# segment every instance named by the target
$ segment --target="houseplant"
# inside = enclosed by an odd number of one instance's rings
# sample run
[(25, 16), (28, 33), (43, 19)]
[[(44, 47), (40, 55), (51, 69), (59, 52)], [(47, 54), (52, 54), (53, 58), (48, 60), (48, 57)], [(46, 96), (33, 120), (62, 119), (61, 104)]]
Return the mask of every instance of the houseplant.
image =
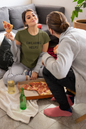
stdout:
[(79, 16), (77, 15), (81, 12), (82, 14), (83, 10), (82, 9), (86, 7), (86, 0), (75, 0), (72, 2), (77, 2), (77, 4), (75, 8), (76, 9), (72, 11), (72, 16), (71, 17), (72, 23), (74, 21), (74, 27), (82, 29), (85, 29), (86, 31), (86, 19), (84, 19), (74, 20), (74, 18)]

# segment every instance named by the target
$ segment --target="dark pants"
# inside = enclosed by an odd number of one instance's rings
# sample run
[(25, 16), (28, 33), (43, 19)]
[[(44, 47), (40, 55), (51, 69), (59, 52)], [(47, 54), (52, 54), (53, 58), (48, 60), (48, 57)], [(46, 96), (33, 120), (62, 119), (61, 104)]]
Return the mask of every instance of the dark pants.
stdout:
[[(56, 100), (59, 104), (60, 109), (65, 110), (69, 109), (70, 107), (70, 106), (67, 100), (66, 94), (64, 90), (64, 86), (65, 87), (75, 92), (75, 76), (72, 69), (71, 68), (67, 76), (65, 77), (67, 78), (59, 79), (55, 78), (44, 66), (43, 72), (43, 75), (46, 82), (48, 86)], [(68, 94), (72, 94), (73, 95), (72, 93), (68, 92)]]

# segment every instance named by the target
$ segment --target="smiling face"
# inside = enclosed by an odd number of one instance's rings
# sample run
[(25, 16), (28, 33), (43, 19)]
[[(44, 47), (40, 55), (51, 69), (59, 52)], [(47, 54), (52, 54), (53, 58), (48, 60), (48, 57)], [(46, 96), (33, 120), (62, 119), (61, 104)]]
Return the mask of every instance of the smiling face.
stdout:
[(29, 26), (30, 27), (37, 25), (38, 21), (37, 15), (32, 11), (27, 11), (25, 15), (25, 24)]

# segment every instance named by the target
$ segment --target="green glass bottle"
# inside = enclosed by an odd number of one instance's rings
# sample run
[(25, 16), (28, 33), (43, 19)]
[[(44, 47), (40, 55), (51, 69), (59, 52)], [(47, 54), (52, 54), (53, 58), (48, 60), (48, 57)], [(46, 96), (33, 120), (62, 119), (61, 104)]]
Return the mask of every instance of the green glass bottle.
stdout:
[(21, 92), (20, 97), (20, 109), (25, 110), (26, 108), (26, 98), (24, 94), (24, 90), (25, 89), (21, 88), (21, 90), (20, 94)]

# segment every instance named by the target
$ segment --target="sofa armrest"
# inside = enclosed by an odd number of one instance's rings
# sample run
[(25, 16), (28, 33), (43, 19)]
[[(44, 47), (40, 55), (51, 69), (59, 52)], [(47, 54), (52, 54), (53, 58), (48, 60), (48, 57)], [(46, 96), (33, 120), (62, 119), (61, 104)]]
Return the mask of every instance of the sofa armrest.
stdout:
[(51, 6), (39, 5), (35, 5), (37, 14), (39, 19), (39, 23), (44, 24), (46, 24), (46, 17), (50, 12), (55, 11), (59, 11), (60, 12), (65, 13), (65, 8), (60, 6)]

